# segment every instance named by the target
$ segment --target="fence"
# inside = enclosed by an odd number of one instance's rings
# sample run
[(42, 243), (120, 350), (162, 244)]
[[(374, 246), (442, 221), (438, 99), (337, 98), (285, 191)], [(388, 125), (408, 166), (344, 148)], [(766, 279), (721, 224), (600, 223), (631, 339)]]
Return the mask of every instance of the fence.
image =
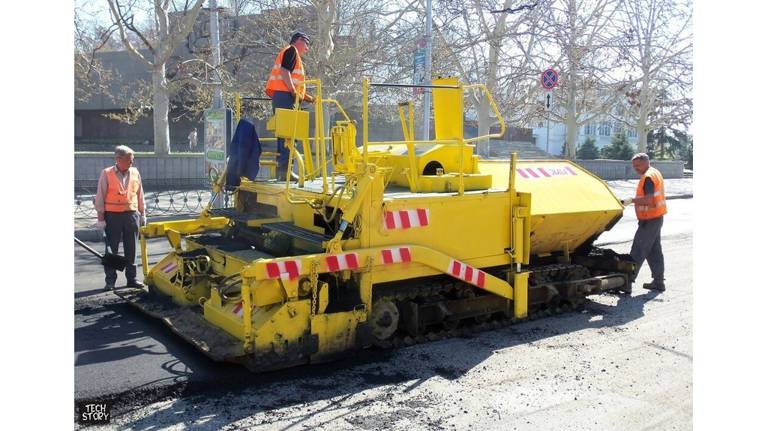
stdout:
[[(599, 160), (576, 160), (578, 164), (606, 181), (612, 180), (640, 179), (639, 175), (635, 172), (630, 161), (612, 160)], [(664, 178), (684, 178), (684, 161), (676, 160), (668, 161), (651, 161), (653, 167), (659, 170)]]
[[(169, 215), (194, 214), (200, 212), (208, 203), (211, 197), (210, 183), (204, 175), (204, 167), (202, 154), (186, 154), (163, 156), (136, 154), (135, 165), (141, 173), (144, 190), (147, 215), (151, 217)], [(115, 163), (112, 154), (75, 154), (75, 186), (74, 209), (75, 218), (94, 218), (96, 214), (93, 203), (100, 173), (102, 169)], [(605, 180), (638, 179), (629, 161), (603, 160), (577, 160), (578, 164)], [(652, 165), (661, 171), (664, 178), (683, 178), (683, 161), (653, 161)]]

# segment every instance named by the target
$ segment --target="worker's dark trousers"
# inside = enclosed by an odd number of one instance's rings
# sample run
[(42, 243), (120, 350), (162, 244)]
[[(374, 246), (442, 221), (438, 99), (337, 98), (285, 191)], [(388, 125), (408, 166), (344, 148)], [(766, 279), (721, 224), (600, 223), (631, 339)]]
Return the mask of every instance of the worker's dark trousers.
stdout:
[[(108, 252), (119, 254), (118, 248), (121, 241), (123, 242), (123, 250), (127, 263), (125, 270), (126, 279), (129, 283), (136, 280), (136, 267), (135, 263), (140, 217), (139, 213), (134, 211), (127, 212), (105, 212), (105, 219), (106, 225), (105, 229), (106, 241), (109, 246)], [(115, 269), (104, 266), (105, 272), (105, 283), (114, 285), (117, 278), (117, 274)]]
[(634, 282), (644, 261), (647, 261), (651, 271), (653, 279), (658, 282), (664, 282), (664, 259), (662, 250), (660, 234), (663, 223), (663, 216), (658, 218), (647, 220), (639, 220), (637, 229), (631, 249), (630, 254), (633, 259), (638, 265), (630, 281)]
[[(289, 92), (275, 91), (272, 97), (272, 103), (273, 115), (277, 108), (288, 109), (292, 109), (295, 102), (295, 98)], [(287, 169), (289, 155), (289, 151), (284, 147), (284, 139), (278, 137), (277, 142), (277, 147), (278, 157), (277, 159), (279, 171)]]

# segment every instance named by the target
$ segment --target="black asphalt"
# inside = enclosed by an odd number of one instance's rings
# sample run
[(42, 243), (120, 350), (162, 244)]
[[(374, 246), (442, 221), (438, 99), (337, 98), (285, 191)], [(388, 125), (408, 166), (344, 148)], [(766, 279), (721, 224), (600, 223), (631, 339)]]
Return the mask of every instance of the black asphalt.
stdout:
[[(224, 390), (272, 381), (286, 381), (327, 374), (332, 370), (350, 365), (339, 363), (294, 368), (265, 374), (253, 374), (239, 366), (213, 362), (173, 333), (161, 322), (144, 315), (113, 294), (102, 291), (104, 276), (99, 260), (76, 244), (75, 249), (75, 288), (74, 297), (75, 319), (75, 399), (110, 399), (119, 404), (142, 404), (181, 392), (188, 394), (203, 391)], [(662, 232), (663, 237), (691, 231), (692, 200), (679, 200), (669, 203), (670, 215)], [(636, 221), (632, 209), (627, 207), (624, 217), (605, 238), (599, 238), (598, 243), (618, 243), (631, 241)], [(165, 239), (150, 240), (150, 263), (158, 262), (170, 249)], [(117, 287), (125, 284), (124, 274), (119, 273)], [(96, 250), (103, 250), (103, 244), (88, 242)]]

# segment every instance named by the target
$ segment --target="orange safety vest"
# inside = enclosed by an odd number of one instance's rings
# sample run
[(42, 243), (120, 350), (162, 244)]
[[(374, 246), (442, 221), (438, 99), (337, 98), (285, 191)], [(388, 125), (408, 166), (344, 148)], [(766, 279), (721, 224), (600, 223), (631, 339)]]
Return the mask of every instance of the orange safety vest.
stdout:
[(659, 218), (667, 213), (665, 197), (663, 177), (659, 171), (653, 167), (649, 167), (638, 183), (636, 193), (636, 197), (640, 198), (645, 196), (643, 188), (646, 178), (650, 178), (653, 184), (654, 190), (653, 199), (653, 203), (647, 206), (643, 205), (635, 205), (635, 209), (638, 220), (645, 220)]
[(127, 190), (124, 188), (122, 183), (117, 176), (117, 168), (114, 166), (104, 169), (107, 175), (108, 185), (105, 198), (105, 211), (112, 212), (117, 212), (138, 211), (139, 171), (133, 167), (128, 169), (129, 178)]
[[(281, 76), (281, 72), (283, 56), (285, 51), (292, 46), (290, 45), (281, 50), (278, 54), (266, 84), (266, 93), (271, 99), (275, 91), (291, 92), (290, 89)], [(305, 92), (305, 87), (304, 80), (305, 74), (302, 61), (297, 49), (296, 56), (296, 62), (294, 70), (291, 73), (291, 78), (297, 93), (302, 100)]]

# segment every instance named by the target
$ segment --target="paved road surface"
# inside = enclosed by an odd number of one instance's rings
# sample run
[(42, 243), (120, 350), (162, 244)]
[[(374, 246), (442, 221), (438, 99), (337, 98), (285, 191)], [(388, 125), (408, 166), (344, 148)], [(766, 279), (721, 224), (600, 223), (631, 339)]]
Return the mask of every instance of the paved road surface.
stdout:
[[(660, 295), (637, 289), (630, 298), (607, 295), (597, 297), (584, 313), (558, 316), (462, 338), (426, 344), (372, 356), (369, 352), (347, 361), (254, 375), (234, 366), (214, 364), (172, 334), (160, 323), (144, 317), (115, 297), (100, 292), (103, 280), (99, 265), (76, 248), (76, 288), (75, 399), (110, 396), (121, 406), (145, 407), (117, 417), (117, 424), (143, 429), (152, 425), (182, 427), (194, 424), (204, 429), (251, 427), (294, 429), (325, 426), (329, 429), (423, 428), (540, 429), (543, 422), (553, 429), (690, 429), (692, 425), (692, 199), (669, 201), (669, 213), (662, 232), (667, 263), (667, 292)], [(621, 222), (598, 240), (619, 252), (628, 252), (636, 223), (631, 207)], [(158, 241), (149, 260), (157, 261), (168, 249)], [(645, 265), (638, 281), (651, 279)]]

